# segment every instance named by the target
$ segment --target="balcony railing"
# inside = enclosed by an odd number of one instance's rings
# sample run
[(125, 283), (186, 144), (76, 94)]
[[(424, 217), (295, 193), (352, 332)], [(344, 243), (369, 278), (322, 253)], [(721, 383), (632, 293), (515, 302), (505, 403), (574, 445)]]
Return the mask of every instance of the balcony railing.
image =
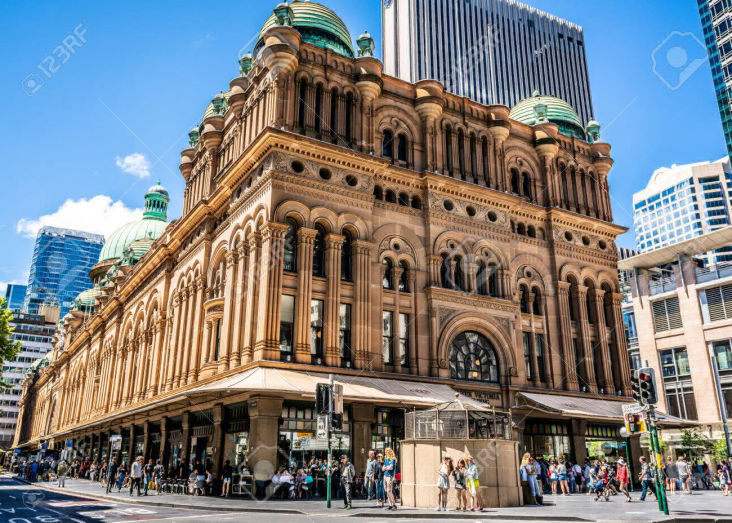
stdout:
[(649, 291), (650, 295), (655, 295), (663, 293), (672, 291), (676, 289), (676, 283), (675, 276), (668, 276), (658, 280), (651, 281), (649, 285)]
[(732, 263), (723, 263), (717, 265), (696, 269), (696, 283), (702, 283), (719, 279), (730, 276), (732, 276)]

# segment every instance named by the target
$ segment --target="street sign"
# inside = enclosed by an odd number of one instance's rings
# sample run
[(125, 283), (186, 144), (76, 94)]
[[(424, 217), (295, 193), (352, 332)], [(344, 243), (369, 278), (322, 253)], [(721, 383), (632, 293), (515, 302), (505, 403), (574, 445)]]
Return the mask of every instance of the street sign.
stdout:
[(113, 451), (117, 451), (121, 450), (122, 442), (122, 436), (120, 435), (111, 435), (109, 439), (109, 440), (111, 444), (111, 450)]
[(645, 412), (646, 408), (644, 406), (637, 403), (628, 403), (622, 405), (623, 414), (637, 414)]
[(328, 419), (327, 415), (320, 414), (317, 418), (317, 425), (316, 438), (320, 440), (327, 440), (328, 436), (327, 433)]

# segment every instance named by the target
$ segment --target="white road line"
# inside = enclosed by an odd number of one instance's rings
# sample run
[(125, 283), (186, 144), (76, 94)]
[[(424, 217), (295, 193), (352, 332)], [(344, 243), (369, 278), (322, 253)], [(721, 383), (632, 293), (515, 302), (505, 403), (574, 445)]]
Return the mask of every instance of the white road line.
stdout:
[[(205, 514), (198, 514), (186, 516), (173, 516), (155, 519), (149, 519), (143, 520), (147, 523), (161, 522), (173, 520), (191, 519), (204, 518), (212, 519), (213, 515), (212, 513), (207, 513)], [(213, 519), (222, 519), (217, 516), (219, 515), (226, 516), (232, 516), (237, 515), (242, 513), (232, 512), (230, 513), (220, 513)], [(112, 523), (118, 523), (127, 522), (130, 520), (118, 520)]]

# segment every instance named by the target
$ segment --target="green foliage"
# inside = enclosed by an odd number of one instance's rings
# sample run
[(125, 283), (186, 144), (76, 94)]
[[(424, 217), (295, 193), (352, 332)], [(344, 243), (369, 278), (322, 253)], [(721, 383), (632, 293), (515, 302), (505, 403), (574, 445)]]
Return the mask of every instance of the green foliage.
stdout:
[[(21, 343), (12, 339), (11, 336), (14, 330), (10, 325), (13, 318), (12, 312), (8, 309), (4, 298), (0, 298), (0, 368), (5, 361), (15, 359), (21, 347)], [(0, 381), (0, 387), (5, 384)]]
[(688, 429), (683, 429), (681, 439), (681, 448), (690, 450), (691, 451), (702, 452), (709, 451), (712, 445), (712, 441), (704, 435), (700, 428), (696, 427)]
[(724, 439), (714, 441), (712, 446), (711, 453), (714, 457), (718, 464), (721, 460), (726, 460), (730, 457), (728, 455), (726, 443)]

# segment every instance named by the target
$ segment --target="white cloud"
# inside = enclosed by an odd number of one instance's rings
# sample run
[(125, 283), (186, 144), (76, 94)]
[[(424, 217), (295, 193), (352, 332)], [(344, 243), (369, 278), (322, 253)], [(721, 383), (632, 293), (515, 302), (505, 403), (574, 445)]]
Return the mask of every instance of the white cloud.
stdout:
[(17, 233), (33, 240), (42, 226), (49, 226), (68, 228), (100, 234), (107, 236), (121, 225), (140, 218), (142, 214), (142, 209), (133, 209), (126, 207), (122, 201), (112, 201), (112, 197), (105, 195), (97, 195), (89, 199), (83, 198), (77, 200), (67, 199), (55, 212), (33, 219), (23, 218), (18, 221), (16, 228)]
[(148, 178), (150, 175), (151, 164), (143, 153), (133, 153), (122, 158), (118, 155), (115, 160), (116, 165), (124, 172), (135, 176), (141, 179)]

